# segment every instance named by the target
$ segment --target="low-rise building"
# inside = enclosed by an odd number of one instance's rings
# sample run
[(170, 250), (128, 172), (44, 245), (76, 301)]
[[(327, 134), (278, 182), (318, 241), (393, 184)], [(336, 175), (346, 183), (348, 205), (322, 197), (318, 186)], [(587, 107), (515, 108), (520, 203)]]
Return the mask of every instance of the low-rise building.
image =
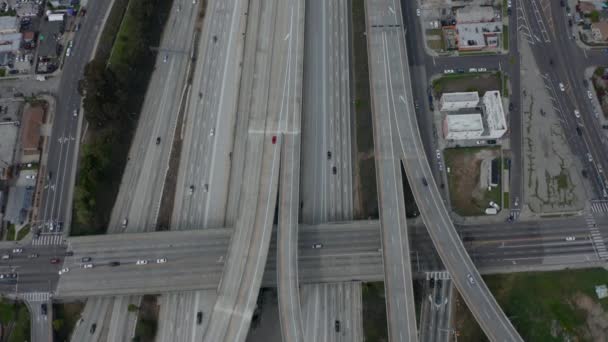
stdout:
[(6, 34), (0, 34), (0, 52), (11, 52), (18, 51), (21, 45), (22, 37), (22, 33), (10, 33)]
[(15, 153), (15, 149), (17, 141), (17, 136), (19, 128), (14, 122), (2, 122), (0, 125), (0, 179), (7, 179), (9, 175), (10, 168), (14, 161)]
[(44, 109), (40, 106), (30, 107), (24, 109), (21, 127), (21, 143), (22, 151), (21, 162), (27, 162), (38, 161), (40, 154), (41, 128), (44, 118)]
[(502, 22), (482, 22), (480, 23), (475, 23), (459, 24), (456, 26), (458, 37), (458, 49), (462, 51), (469, 51), (480, 50), (488, 48), (495, 49), (500, 47), (500, 38), (502, 34)]
[(453, 93), (443, 93), (440, 99), (440, 111), (455, 111), (465, 109), (474, 108), (478, 106), (479, 100), (479, 96), (477, 92), (455, 92)]
[(2, 16), (4, 17), (0, 17), (0, 34), (4, 34), (15, 33), (19, 32), (19, 22), (17, 17), (9, 16)]
[(497, 139), (503, 136), (507, 130), (507, 125), (503, 106), (501, 96), (499, 91), (487, 91), (482, 98), (482, 111), (486, 120), (488, 130), (486, 137), (490, 139)]
[(600, 42), (608, 41), (608, 21), (601, 21), (599, 22), (593, 23), (591, 24), (591, 28), (593, 39), (594, 40)]
[(481, 137), (484, 131), (482, 116), (478, 113), (474, 113), (472, 114), (447, 114), (444, 120), (444, 137), (448, 140), (460, 140), (477, 139)]

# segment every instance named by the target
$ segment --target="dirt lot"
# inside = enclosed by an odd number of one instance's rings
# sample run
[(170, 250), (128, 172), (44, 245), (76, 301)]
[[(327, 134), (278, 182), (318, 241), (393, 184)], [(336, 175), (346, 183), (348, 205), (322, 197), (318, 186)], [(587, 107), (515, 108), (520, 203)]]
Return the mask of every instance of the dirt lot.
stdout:
[(480, 167), (483, 159), (487, 159), (491, 160), (500, 156), (500, 148), (454, 148), (444, 150), (445, 165), (451, 169), (448, 175), (448, 180), (452, 207), (455, 212), (463, 216), (470, 216), (481, 215), (488, 206), (489, 201), (494, 201), (500, 203), (500, 181), (498, 187), (494, 188), (490, 191), (480, 188)]
[(476, 73), (477, 74), (455, 74), (444, 76), (433, 81), (433, 87), (435, 94), (435, 96), (440, 97), (443, 92), (459, 92), (478, 91), (481, 97), (486, 91), (493, 90), (501, 90), (502, 88), (501, 77), (499, 73), (484, 73), (480, 74)]

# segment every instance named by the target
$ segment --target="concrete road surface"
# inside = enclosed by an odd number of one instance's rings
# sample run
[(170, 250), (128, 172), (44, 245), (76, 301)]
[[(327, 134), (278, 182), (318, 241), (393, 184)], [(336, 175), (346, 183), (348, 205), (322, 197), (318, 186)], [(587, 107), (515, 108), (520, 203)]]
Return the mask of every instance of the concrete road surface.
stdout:
[(305, 341), (341, 341), (350, 342), (363, 341), (363, 327), (361, 282), (345, 282), (343, 283), (315, 284), (309, 284), (301, 286), (305, 335)]

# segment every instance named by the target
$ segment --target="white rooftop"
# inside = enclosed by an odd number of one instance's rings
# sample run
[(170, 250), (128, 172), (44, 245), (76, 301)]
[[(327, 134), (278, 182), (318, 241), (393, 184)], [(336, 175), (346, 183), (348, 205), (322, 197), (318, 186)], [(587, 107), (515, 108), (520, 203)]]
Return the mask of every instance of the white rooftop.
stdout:
[(472, 114), (457, 114), (447, 115), (446, 119), (447, 119), (448, 128), (450, 132), (462, 132), (479, 131), (483, 131), (483, 123), (481, 114), (477, 113)]
[(0, 32), (17, 32), (19, 27), (18, 22), (18, 18), (16, 17), (7, 16), (3, 16), (1, 17), (0, 18)]
[(460, 102), (479, 101), (479, 97), (478, 92), (454, 92), (452, 93), (443, 93), (442, 96), (443, 101), (450, 102)]

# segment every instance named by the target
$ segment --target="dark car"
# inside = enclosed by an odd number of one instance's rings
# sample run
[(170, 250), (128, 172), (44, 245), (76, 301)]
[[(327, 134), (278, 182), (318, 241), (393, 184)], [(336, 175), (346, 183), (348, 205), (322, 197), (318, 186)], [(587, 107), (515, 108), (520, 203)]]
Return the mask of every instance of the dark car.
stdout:
[(96, 323), (95, 323), (91, 325), (90, 332), (92, 334), (95, 332), (96, 328)]
[(197, 314), (197, 324), (201, 325), (200, 324), (202, 323), (203, 315), (203, 314), (200, 310)]
[(331, 159), (332, 155), (331, 151), (328, 151), (327, 154), (327, 158), (330, 159)]
[(564, 0), (560, 0), (560, 5), (561, 7), (565, 7), (565, 3)]
[(335, 322), (335, 330), (336, 332), (340, 332), (340, 322), (341, 321), (337, 320)]
[(93, 259), (90, 257), (84, 257), (80, 260), (83, 262), (89, 262)]
[(514, 108), (514, 104), (511, 102), (510, 102), (508, 107), (509, 111), (512, 111)]
[(68, 251), (64, 254), (67, 256), (73, 256), (74, 254), (74, 252), (72, 251)]
[(109, 265), (112, 266), (119, 266), (120, 264), (120, 262), (116, 261), (112, 261), (114, 262), (110, 262)]
[(161, 137), (157, 137), (156, 140), (156, 145), (159, 145), (161, 141)]
[(47, 314), (47, 305), (48, 304), (45, 303), (41, 304), (41, 311), (42, 315), (46, 316)]
[(495, 140), (487, 140), (487, 144), (493, 145), (497, 144), (497, 141)]
[(332, 172), (334, 175), (337, 174), (337, 169), (334, 165), (332, 168)]
[(578, 135), (581, 136), (582, 136), (582, 130), (580, 126), (577, 126), (576, 129)]
[(424, 186), (428, 186), (428, 183), (425, 177), (423, 177), (422, 180), (422, 182)]

